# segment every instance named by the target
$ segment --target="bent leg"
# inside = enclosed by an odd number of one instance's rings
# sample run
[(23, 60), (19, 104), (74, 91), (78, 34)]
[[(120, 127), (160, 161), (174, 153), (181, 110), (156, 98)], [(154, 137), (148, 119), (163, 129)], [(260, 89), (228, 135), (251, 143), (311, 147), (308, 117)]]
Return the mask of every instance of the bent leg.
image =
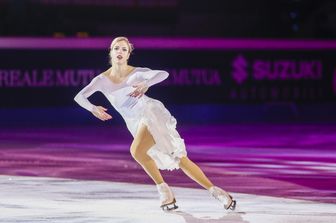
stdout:
[(199, 184), (203, 187), (208, 190), (213, 186), (212, 182), (208, 179), (202, 170), (192, 161), (189, 158), (185, 157), (181, 157), (179, 165), (181, 169), (182, 169), (184, 173)]
[(137, 133), (131, 145), (131, 153), (133, 158), (142, 166), (145, 171), (152, 179), (156, 184), (160, 184), (164, 182), (164, 181), (160, 172), (154, 160), (149, 156), (148, 156), (147, 152), (155, 143), (154, 139), (151, 134), (148, 130), (146, 125), (142, 124), (143, 125), (140, 125)]

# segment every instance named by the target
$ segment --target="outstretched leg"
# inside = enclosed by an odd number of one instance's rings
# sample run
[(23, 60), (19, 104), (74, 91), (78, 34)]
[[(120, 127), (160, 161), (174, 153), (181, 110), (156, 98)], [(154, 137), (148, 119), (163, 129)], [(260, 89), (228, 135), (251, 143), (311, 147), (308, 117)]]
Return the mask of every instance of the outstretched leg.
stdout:
[(195, 181), (210, 192), (212, 196), (213, 196), (222, 203), (224, 204), (224, 208), (234, 210), (236, 205), (236, 201), (234, 200), (233, 200), (232, 196), (220, 188), (213, 185), (213, 183), (209, 180), (201, 169), (192, 161), (188, 158), (184, 157), (180, 159), (180, 163), (179, 165), (185, 174)]
[(199, 184), (203, 187), (208, 190), (213, 186), (212, 182), (208, 179), (202, 170), (192, 161), (187, 157), (181, 157), (179, 165), (181, 169), (182, 169), (184, 173)]

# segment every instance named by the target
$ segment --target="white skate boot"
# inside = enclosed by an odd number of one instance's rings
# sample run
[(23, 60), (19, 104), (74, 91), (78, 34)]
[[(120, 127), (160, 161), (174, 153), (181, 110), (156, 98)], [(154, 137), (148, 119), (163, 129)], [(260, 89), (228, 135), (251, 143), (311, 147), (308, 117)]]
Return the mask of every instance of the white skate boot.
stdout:
[(209, 189), (210, 194), (218, 200), (223, 204), (225, 209), (228, 210), (228, 209), (233, 210), (235, 210), (236, 206), (236, 200), (233, 200), (232, 196), (220, 188), (215, 186), (214, 186)]
[(166, 183), (162, 183), (157, 185), (156, 184), (159, 194), (160, 194), (160, 198), (161, 206), (162, 210), (169, 210), (167, 211), (173, 210), (178, 208), (179, 207), (175, 205), (176, 201), (174, 195), (172, 191)]

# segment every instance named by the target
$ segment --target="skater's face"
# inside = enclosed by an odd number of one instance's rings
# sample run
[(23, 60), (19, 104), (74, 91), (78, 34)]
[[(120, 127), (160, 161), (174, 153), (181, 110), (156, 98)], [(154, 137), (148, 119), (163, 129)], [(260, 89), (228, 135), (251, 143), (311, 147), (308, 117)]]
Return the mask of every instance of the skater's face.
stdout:
[(120, 64), (127, 63), (128, 59), (129, 59), (130, 53), (129, 44), (125, 41), (122, 40), (117, 42), (113, 45), (110, 46), (110, 52), (111, 60), (112, 64)]

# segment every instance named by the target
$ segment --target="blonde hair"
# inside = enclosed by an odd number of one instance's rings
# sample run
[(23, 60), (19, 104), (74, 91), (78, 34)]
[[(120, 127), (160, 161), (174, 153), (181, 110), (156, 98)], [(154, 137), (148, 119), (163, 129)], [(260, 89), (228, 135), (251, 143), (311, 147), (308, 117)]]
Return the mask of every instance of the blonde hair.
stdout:
[(121, 36), (114, 38), (112, 42), (111, 42), (109, 54), (110, 58), (110, 64), (112, 64), (112, 54), (111, 56), (112, 50), (113, 48), (116, 43), (121, 41), (125, 41), (127, 43), (129, 52), (130, 54), (132, 53), (134, 49), (133, 44), (129, 41), (127, 37)]

